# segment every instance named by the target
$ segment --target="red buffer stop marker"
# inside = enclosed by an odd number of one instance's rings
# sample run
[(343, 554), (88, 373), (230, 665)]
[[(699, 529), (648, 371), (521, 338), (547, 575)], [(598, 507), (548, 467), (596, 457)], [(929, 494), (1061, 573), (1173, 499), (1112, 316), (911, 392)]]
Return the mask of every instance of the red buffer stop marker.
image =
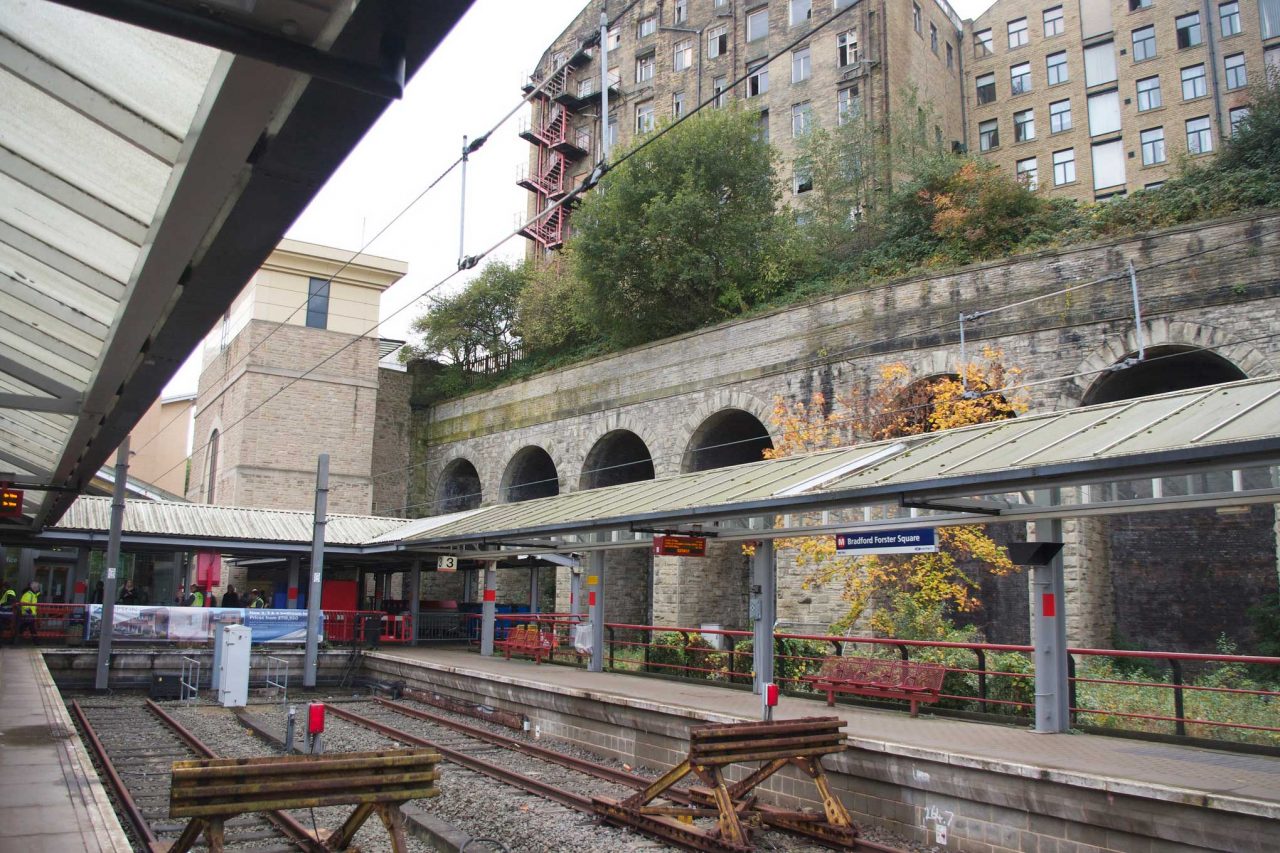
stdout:
[(325, 727), (325, 713), (326, 709), (324, 703), (310, 703), (308, 707), (307, 730), (309, 735), (316, 735), (322, 733)]

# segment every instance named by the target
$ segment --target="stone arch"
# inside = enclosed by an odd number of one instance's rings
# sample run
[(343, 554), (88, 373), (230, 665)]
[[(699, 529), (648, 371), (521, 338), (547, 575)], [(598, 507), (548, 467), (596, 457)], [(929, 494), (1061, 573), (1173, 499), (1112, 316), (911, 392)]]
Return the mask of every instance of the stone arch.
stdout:
[(774, 446), (773, 437), (761, 416), (747, 408), (729, 405), (710, 411), (690, 430), (681, 461), (681, 472), (701, 471), (761, 460), (763, 450)]
[(603, 435), (592, 445), (583, 462), (578, 488), (584, 490), (654, 479), (655, 469), (651, 452), (642, 438), (633, 431), (625, 429), (613, 429)]
[(511, 503), (558, 495), (560, 490), (558, 469), (550, 453), (540, 445), (526, 445), (516, 452), (508, 462), (502, 477), (499, 498), (500, 502)]
[(467, 458), (459, 456), (447, 463), (438, 478), (432, 514), (444, 514), (476, 508), (483, 502), (483, 488), (480, 476), (474, 464)]

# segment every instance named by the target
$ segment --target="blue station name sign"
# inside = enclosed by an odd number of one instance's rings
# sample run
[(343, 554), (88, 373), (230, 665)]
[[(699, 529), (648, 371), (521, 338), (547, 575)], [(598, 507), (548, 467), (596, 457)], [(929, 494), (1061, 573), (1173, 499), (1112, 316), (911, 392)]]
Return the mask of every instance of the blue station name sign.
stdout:
[(836, 546), (837, 554), (844, 556), (929, 553), (937, 551), (936, 533), (934, 528), (914, 528), (889, 530), (836, 533)]

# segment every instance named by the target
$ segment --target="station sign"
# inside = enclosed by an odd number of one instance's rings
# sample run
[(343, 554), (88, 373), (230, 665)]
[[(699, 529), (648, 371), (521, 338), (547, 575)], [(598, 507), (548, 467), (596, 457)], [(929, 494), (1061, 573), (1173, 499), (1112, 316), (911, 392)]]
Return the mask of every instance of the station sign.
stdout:
[(9, 518), (22, 516), (24, 494), (22, 490), (5, 487), (0, 492), (0, 517)]
[(706, 537), (666, 534), (668, 535), (654, 535), (653, 540), (653, 554), (661, 556), (694, 557), (706, 557)]
[(437, 572), (457, 572), (457, 556), (448, 555), (446, 556), (439, 556), (437, 562)]
[(932, 553), (937, 551), (936, 532), (934, 528), (913, 528), (907, 529), (878, 530), (836, 533), (836, 551), (838, 555), (845, 556)]

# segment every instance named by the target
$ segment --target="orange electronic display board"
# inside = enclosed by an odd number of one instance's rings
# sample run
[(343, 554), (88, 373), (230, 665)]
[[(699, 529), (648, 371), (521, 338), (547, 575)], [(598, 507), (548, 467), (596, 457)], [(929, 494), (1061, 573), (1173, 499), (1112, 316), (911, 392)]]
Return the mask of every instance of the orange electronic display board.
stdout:
[(673, 535), (655, 535), (653, 539), (653, 554), (662, 556), (706, 557), (706, 538), (697, 536)]
[(23, 499), (24, 495), (23, 491), (5, 487), (0, 492), (0, 517), (20, 517), (22, 513)]

